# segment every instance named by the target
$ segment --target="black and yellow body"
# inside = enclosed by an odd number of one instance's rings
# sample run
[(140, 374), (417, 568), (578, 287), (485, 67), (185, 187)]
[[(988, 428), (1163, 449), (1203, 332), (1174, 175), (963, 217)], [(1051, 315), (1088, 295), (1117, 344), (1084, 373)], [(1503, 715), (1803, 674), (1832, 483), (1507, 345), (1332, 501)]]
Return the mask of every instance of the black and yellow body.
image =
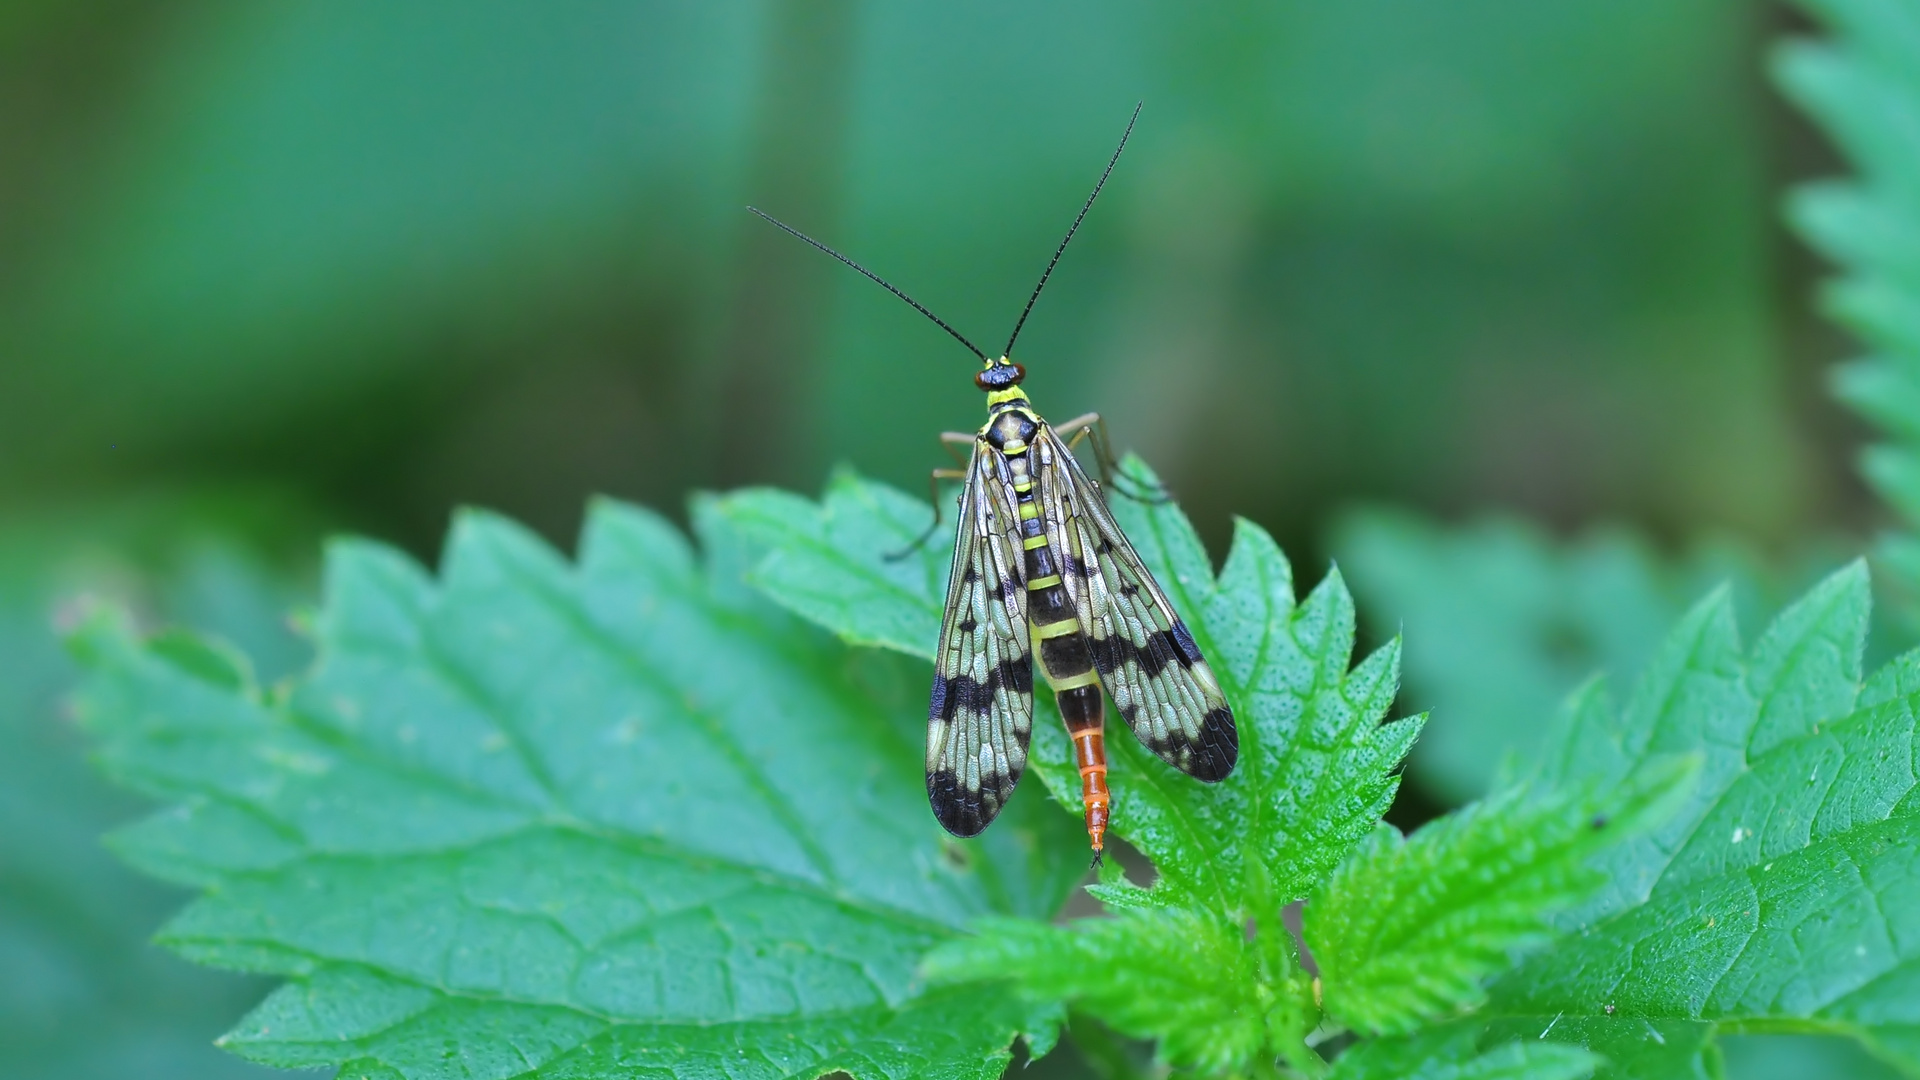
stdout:
[(1106, 509), (1103, 494), (1079, 466), (1061, 433), (1045, 423), (1018, 384), (1025, 371), (1003, 357), (990, 363), (975, 381), (987, 393), (990, 416), (973, 441), (929, 717), (927, 792), (936, 816), (949, 831), (967, 837), (984, 829), (1010, 795), (1024, 765), (1030, 729), (1033, 662), (1055, 695), (1081, 774), (1084, 815), (1092, 849), (1102, 851), (1111, 806), (1104, 741), (1103, 684), (1141, 741), (1168, 763), (1203, 781), (1218, 781), (1233, 769), (1237, 756), (1236, 728), (1219, 685), (1188, 632)]

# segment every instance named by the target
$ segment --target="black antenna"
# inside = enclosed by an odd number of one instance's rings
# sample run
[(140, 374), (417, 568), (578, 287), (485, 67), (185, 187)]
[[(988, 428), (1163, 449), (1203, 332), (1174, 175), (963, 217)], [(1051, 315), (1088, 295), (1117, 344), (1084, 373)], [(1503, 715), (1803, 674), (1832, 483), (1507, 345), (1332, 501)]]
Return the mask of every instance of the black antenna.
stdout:
[(1135, 122), (1144, 103), (1140, 101), (1136, 107), (1119, 144), (1101, 177), (1044, 271), (1017, 323), (1002, 355), (1010, 356), (1015, 341), (1049, 277), (1081, 223), (1084, 219), (1114, 168), (1125, 146)]
[(988, 360), (986, 355), (952, 327), (900, 290), (849, 258), (752, 206), (747, 206), (748, 210), (803, 241), (847, 265), (881, 286), (908, 304), (939, 326), (984, 361)]

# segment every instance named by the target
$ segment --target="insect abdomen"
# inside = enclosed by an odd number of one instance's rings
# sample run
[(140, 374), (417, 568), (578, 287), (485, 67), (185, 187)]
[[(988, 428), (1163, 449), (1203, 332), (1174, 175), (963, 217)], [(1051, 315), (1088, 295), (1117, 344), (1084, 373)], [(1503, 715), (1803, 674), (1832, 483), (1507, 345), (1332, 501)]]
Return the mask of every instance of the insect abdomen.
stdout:
[(1062, 717), (1075, 749), (1076, 762), (1082, 778), (1084, 811), (1087, 831), (1096, 856), (1101, 852), (1112, 799), (1106, 781), (1107, 766), (1103, 738), (1104, 710), (1101, 687), (1087, 638), (1066, 593), (1039, 515), (1031, 483), (1017, 485), (1021, 515), (1027, 584), (1029, 595), (1028, 614), (1041, 672), (1055, 692)]

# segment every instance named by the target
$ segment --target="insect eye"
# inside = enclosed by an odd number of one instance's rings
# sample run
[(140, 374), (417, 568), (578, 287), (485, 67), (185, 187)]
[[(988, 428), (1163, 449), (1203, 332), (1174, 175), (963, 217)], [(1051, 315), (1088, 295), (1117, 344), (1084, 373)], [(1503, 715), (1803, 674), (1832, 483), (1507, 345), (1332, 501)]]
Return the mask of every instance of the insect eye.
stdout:
[(983, 390), (992, 391), (1016, 385), (1024, 378), (1025, 370), (1023, 366), (1017, 363), (1002, 363), (986, 369), (975, 375), (976, 386)]

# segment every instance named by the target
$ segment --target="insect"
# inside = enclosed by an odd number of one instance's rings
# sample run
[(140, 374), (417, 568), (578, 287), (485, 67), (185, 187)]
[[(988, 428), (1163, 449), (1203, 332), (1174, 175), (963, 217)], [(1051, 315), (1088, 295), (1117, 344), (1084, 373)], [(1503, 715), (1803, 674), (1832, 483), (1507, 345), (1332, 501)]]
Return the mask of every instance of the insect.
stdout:
[[(1238, 760), (1237, 728), (1221, 687), (1185, 625), (1109, 510), (1103, 491), (1074, 457), (1074, 447), (1088, 438), (1114, 488), (1122, 492), (1099, 415), (1093, 412), (1054, 426), (1042, 418), (1021, 386), (1026, 368), (1010, 359), (1014, 342), (1052, 272), (1115, 167), (1140, 111), (1137, 107), (1106, 169), (1049, 262), (999, 357), (990, 357), (916, 301), (852, 260), (756, 209), (749, 210), (851, 267), (901, 298), (976, 354), (984, 365), (973, 381), (987, 396), (988, 420), (976, 433), (944, 433), (943, 442), (972, 447), (965, 469), (935, 471), (933, 480), (960, 479), (959, 519), (928, 712), (926, 783), (933, 814), (950, 833), (966, 838), (981, 833), (1007, 803), (1026, 766), (1032, 721), (1035, 647), (1042, 675), (1055, 694), (1081, 774), (1084, 818), (1096, 865), (1101, 858), (1111, 805), (1104, 738), (1103, 686), (1138, 739), (1163, 761), (1200, 781), (1217, 782), (1229, 775)], [(939, 527), (939, 498), (933, 523), (915, 547)]]

